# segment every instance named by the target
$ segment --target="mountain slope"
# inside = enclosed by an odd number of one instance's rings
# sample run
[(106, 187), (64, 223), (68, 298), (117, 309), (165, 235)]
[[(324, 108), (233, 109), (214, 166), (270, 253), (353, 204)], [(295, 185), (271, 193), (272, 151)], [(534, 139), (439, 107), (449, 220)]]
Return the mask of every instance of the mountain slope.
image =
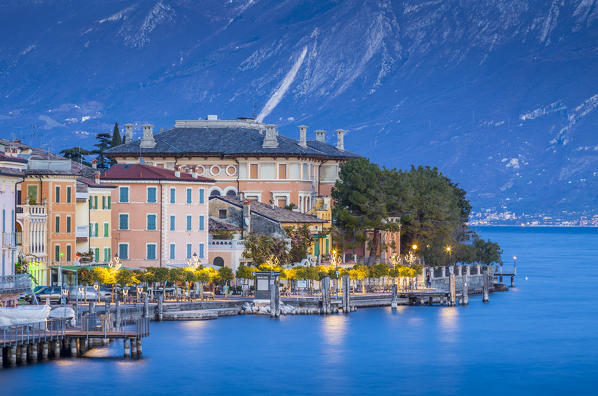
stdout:
[(3, 137), (17, 136), (56, 151), (72, 144), (74, 136), (91, 145), (95, 132), (111, 130), (113, 122), (152, 122), (158, 127), (171, 127), (175, 119), (199, 118), (213, 112), (226, 119), (254, 114), (268, 122), (280, 124), (282, 133), (297, 135), (296, 125), (304, 123), (315, 129), (348, 128), (347, 147), (391, 167), (407, 167), (413, 164), (433, 164), (465, 187), (476, 209), (561, 216), (563, 210), (593, 215), (598, 205), (598, 139), (594, 132), (598, 114), (598, 0), (544, 1), (521, 0), (417, 1), (280, 1), (266, 0), (193, 2), (189, 0), (129, 1), (106, 0), (100, 4), (55, 0), (51, 1), (8, 2), (0, 6), (0, 35), (11, 38), (0, 42), (0, 122)]

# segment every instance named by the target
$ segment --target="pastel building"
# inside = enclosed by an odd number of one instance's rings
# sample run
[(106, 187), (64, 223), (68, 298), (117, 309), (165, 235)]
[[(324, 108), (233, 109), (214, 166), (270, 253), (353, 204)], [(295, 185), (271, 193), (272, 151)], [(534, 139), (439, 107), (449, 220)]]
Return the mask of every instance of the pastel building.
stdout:
[(208, 192), (213, 184), (213, 180), (194, 174), (190, 174), (143, 164), (117, 164), (106, 171), (101, 177), (101, 182), (116, 186), (111, 192), (111, 254), (117, 254), (124, 266), (140, 268), (151, 266), (183, 266), (196, 253), (202, 262), (206, 264), (208, 244)]
[[(78, 178), (78, 203), (80, 194), (83, 202), (82, 208), (81, 221), (77, 213), (77, 234), (78, 252), (87, 253), (91, 253), (91, 258), (94, 263), (106, 263), (110, 261), (112, 257), (112, 248), (111, 237), (112, 221), (111, 210), (112, 190), (117, 186), (101, 183), (98, 172), (96, 178), (92, 179), (88, 178)], [(80, 240), (84, 243), (79, 246)]]
[(105, 152), (119, 163), (137, 163), (141, 154), (146, 163), (160, 167), (211, 178), (216, 181), (209, 191), (210, 196), (242, 197), (247, 200), (254, 200), (283, 207), (293, 204), (298, 211), (305, 213), (314, 207), (317, 196), (328, 195), (337, 179), (340, 164), (358, 155), (345, 150), (344, 141), (345, 131), (340, 129), (336, 131), (337, 140), (335, 145), (327, 144), (325, 130), (315, 130), (315, 140), (308, 140), (308, 127), (299, 126), (299, 140), (279, 134), (276, 125), (267, 125), (251, 119), (219, 120), (214, 116), (209, 116), (207, 120), (176, 121), (174, 128), (158, 133), (154, 138), (153, 125), (143, 125), (141, 139), (133, 140), (133, 125), (126, 124), (126, 143), (110, 149)]
[(0, 230), (2, 233), (2, 239), (0, 265), (0, 274), (2, 276), (15, 274), (15, 262), (18, 257), (16, 239), (16, 185), (23, 180), (26, 161), (13, 156), (0, 153)]

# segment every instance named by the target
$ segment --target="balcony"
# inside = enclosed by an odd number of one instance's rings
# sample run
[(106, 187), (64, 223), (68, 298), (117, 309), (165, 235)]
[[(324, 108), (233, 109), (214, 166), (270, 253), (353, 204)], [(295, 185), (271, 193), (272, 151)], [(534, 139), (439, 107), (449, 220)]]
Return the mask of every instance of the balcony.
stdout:
[(17, 205), (17, 218), (22, 219), (28, 217), (36, 217), (40, 218), (43, 217), (47, 217), (46, 206), (44, 205)]
[(76, 226), (76, 238), (87, 238), (90, 236), (89, 233), (89, 226)]
[(3, 232), (2, 235), (2, 246), (6, 248), (14, 248), (16, 245), (15, 237), (15, 233), (13, 232)]
[(217, 240), (213, 239), (209, 240), (208, 247), (213, 250), (235, 249), (239, 249), (243, 250), (245, 249), (245, 245), (243, 240)]

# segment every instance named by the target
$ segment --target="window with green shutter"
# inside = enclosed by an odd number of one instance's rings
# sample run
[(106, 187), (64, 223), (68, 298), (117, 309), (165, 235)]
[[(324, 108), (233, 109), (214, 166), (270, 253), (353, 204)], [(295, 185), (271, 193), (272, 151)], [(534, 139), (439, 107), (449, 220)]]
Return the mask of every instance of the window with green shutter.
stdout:
[(155, 203), (157, 202), (156, 195), (156, 187), (148, 187), (147, 190), (147, 202), (150, 203)]
[(156, 230), (156, 215), (154, 214), (148, 214), (147, 217), (147, 230)]
[(99, 262), (100, 260), (100, 250), (99, 248), (95, 248), (94, 251), (94, 260), (95, 262)]
[(106, 197), (104, 196), (102, 196), (102, 209), (106, 209)]
[(122, 203), (128, 203), (129, 201), (129, 188), (127, 187), (120, 187), (119, 190), (119, 201)]
[(71, 245), (67, 245), (66, 248), (66, 261), (71, 261), (72, 252)]
[(155, 260), (156, 258), (156, 244), (147, 244), (146, 247), (147, 252), (146, 253), (146, 258), (149, 260)]
[(96, 196), (94, 196), (94, 209), (98, 209), (98, 197)]
[(109, 237), (109, 223), (104, 223), (104, 237)]
[(96, 223), (94, 225), (94, 236), (97, 237), (99, 236), (99, 225), (100, 224)]
[(108, 196), (107, 199), (107, 209), (111, 209), (111, 196)]
[(67, 216), (66, 221), (66, 232), (69, 233), (71, 232), (71, 217), (69, 216)]
[(128, 230), (129, 224), (128, 219), (129, 221), (128, 214), (120, 214), (119, 217), (119, 229), (122, 230)]

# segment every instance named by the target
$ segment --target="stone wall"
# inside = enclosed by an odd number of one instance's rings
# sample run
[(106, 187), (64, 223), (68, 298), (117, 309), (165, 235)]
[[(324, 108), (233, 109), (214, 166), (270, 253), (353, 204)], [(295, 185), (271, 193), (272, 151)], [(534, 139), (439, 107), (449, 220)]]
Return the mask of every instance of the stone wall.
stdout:
[[(470, 292), (481, 290), (483, 286), (483, 270), (487, 266), (477, 265), (471, 266), (452, 266), (455, 276), (455, 282), (456, 290), (463, 290), (463, 285), (466, 280)], [(451, 267), (447, 266), (445, 267), (428, 267), (424, 268), (424, 279), (428, 279), (428, 272), (429, 274), (430, 287), (449, 292), (449, 276)], [(488, 267), (489, 275), (492, 276), (492, 269)]]

